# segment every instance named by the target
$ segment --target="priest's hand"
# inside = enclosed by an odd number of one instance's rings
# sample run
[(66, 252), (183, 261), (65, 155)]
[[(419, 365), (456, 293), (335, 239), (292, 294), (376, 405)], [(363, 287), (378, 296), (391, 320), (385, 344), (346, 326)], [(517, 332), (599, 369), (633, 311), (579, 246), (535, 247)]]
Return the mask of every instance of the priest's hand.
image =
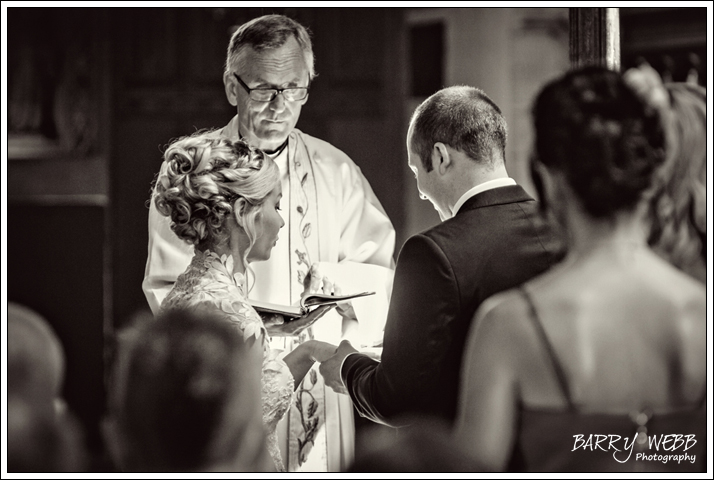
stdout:
[(341, 367), (345, 357), (351, 353), (359, 353), (356, 349), (352, 347), (349, 341), (343, 340), (338, 347), (334, 355), (320, 364), (320, 372), (324, 379), (325, 384), (331, 388), (337, 393), (348, 394), (348, 392), (341, 378)]
[(314, 293), (321, 293), (329, 295), (334, 295), (334, 284), (324, 275), (320, 269), (319, 262), (315, 262), (311, 266), (306, 275), (303, 281), (303, 286), (304, 288), (303, 295)]

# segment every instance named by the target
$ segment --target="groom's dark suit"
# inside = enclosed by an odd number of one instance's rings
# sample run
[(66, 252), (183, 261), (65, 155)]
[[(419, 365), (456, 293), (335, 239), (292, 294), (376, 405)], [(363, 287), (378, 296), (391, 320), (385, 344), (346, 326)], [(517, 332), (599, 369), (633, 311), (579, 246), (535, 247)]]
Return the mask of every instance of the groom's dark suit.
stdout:
[(501, 187), (482, 192), (467, 200), (454, 217), (422, 233), (409, 238), (399, 254), (385, 332), (382, 361), (378, 362), (364, 355), (352, 354), (345, 359), (341, 371), (343, 380), (358, 411), (372, 420), (396, 426), (393, 419), (403, 414), (439, 416), (451, 423), (455, 418), (461, 366), (465, 340), (475, 312), (481, 303), (491, 295), (516, 286), (544, 271), (559, 259), (560, 249), (554, 236), (539, 217), (537, 204), (519, 185)]

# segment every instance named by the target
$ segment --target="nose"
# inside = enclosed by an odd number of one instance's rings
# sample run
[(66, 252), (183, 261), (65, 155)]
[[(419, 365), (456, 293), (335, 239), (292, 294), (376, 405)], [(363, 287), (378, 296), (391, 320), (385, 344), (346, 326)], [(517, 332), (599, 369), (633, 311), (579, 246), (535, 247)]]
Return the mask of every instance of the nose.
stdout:
[(279, 214), (280, 218), (280, 225), (279, 229), (283, 228), (285, 225), (285, 221), (282, 216), (283, 215)]
[(279, 113), (286, 109), (285, 108), (286, 103), (283, 92), (279, 92), (276, 96), (270, 103), (270, 109), (275, 112)]

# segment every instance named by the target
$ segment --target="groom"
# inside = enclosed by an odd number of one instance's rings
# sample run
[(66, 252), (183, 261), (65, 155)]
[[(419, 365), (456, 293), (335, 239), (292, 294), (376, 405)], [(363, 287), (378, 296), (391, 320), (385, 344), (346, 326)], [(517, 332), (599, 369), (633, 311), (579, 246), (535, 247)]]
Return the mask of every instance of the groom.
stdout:
[(319, 367), (326, 383), (336, 391), (349, 394), (359, 412), (374, 421), (394, 426), (406, 426), (405, 416), (415, 420), (434, 415), (452, 423), (455, 417), (464, 342), (476, 310), (486, 298), (498, 292), (515, 287), (549, 268), (559, 257), (558, 245), (550, 230), (540, 221), (537, 203), (508, 176), (505, 167), (506, 123), (497, 105), (482, 91), (471, 86), (448, 87), (431, 96), (417, 108), (411, 120), (407, 138), (409, 165), (415, 174), (420, 195), (429, 199), (440, 214), (443, 223), (408, 239), (399, 254), (385, 332), (381, 362), (359, 353), (346, 340), (341, 343), (335, 355)]

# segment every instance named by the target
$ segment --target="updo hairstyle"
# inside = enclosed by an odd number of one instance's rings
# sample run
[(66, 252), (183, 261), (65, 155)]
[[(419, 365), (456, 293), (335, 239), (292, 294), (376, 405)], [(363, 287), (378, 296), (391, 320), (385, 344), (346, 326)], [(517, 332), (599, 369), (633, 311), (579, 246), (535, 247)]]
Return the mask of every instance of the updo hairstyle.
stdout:
[(624, 83), (620, 74), (601, 67), (587, 67), (570, 72), (547, 85), (537, 97), (534, 108), (537, 160), (550, 169), (562, 172), (587, 213), (595, 218), (608, 217), (619, 211), (634, 208), (646, 190), (651, 186), (654, 172), (664, 160), (664, 134), (657, 111), (647, 107)]
[(170, 218), (172, 230), (179, 238), (202, 249), (227, 241), (226, 221), (236, 208), (242, 219), (244, 229), (250, 240), (250, 246), (244, 253), (244, 261), (260, 232), (256, 231), (255, 222), (263, 202), (279, 182), (279, 171), (277, 165), (260, 151), (251, 147), (242, 140), (233, 141), (210, 132), (204, 132), (178, 139), (167, 148), (164, 155), (165, 164), (156, 181), (154, 200), (156, 207), (161, 214)]
[(682, 83), (668, 83), (662, 87), (668, 93), (670, 119), (666, 162), (658, 173), (660, 188), (655, 192), (651, 205), (651, 229), (648, 243), (659, 253), (680, 269), (706, 282), (706, 165), (707, 140), (706, 121), (706, 90), (698, 85)]

